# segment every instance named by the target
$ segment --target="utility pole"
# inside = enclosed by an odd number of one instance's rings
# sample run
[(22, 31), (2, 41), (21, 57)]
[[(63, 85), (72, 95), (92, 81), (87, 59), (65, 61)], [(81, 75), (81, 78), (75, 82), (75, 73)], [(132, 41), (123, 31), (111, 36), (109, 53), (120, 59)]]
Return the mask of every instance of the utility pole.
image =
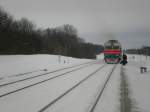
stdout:
[(148, 49), (147, 47), (146, 50), (146, 61), (148, 58), (148, 53), (149, 55)]
[(61, 63), (61, 47), (59, 47), (58, 50), (59, 54), (58, 52), (58, 62)]

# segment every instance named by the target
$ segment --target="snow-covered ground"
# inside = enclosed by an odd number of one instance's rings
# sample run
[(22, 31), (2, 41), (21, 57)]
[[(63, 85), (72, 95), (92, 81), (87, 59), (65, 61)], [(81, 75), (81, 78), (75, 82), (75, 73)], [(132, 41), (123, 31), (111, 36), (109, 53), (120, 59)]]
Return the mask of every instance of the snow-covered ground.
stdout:
[(15, 74), (19, 74), (27, 72), (42, 71), (44, 69), (52, 70), (56, 69), (61, 68), (64, 66), (69, 66), (74, 64), (83, 63), (92, 60), (84, 59), (83, 59), (79, 61), (79, 59), (70, 57), (66, 57), (62, 56), (60, 57), (56, 55), (0, 55), (0, 77), (12, 76), (10, 75)]
[[(102, 54), (97, 60), (81, 59), (74, 58), (61, 56), (61, 60), (59, 63), (59, 56), (53, 55), (1, 55), (0, 60), (0, 111), (5, 112), (37, 112), (50, 103), (55, 101), (45, 112), (90, 112), (91, 109), (103, 86), (105, 81), (114, 65), (112, 64), (108, 64), (86, 80), (81, 83), (77, 86), (77, 84), (99, 68), (104, 65), (103, 56)], [(129, 94), (132, 104), (132, 110), (140, 112), (150, 112), (150, 85), (150, 57), (135, 55), (128, 55), (128, 64), (124, 68), (127, 79)], [(103, 92), (101, 97), (96, 106), (94, 112), (120, 112), (120, 94), (121, 70), (121, 66), (122, 65), (118, 64)], [(72, 68), (66, 69), (52, 73), (48, 73), (51, 71), (54, 71), (58, 69), (72, 66), (74, 65), (78, 65)], [(55, 102), (56, 99), (66, 92), (75, 85), (75, 88)], [(141, 74), (140, 69), (141, 65), (148, 68), (147, 72)], [(79, 65), (78, 64), (95, 61), (94, 63), (89, 65), (87, 64), (83, 65)], [(67, 74), (62, 76), (56, 77), (56, 76), (67, 73)], [(47, 74), (42, 76), (37, 76), (41, 74)], [(75, 71), (82, 66), (83, 68)], [(11, 84), (4, 85), (9, 82)], [(51, 78), (53, 80), (46, 80)], [(34, 78), (27, 79), (31, 77)], [(73, 70), (73, 72), (69, 72)], [(17, 81), (22, 80), (24, 81)]]
[(102, 53), (97, 55), (96, 56), (96, 60), (103, 60), (104, 58), (104, 54)]
[[(75, 66), (77, 67), (62, 70), (54, 73), (50, 73), (46, 75), (14, 83), (4, 86), (0, 86), (0, 111), (5, 112), (37, 112), (45, 106), (51, 102), (55, 101), (55, 99), (73, 87), (92, 73), (104, 65), (103, 59), (99, 59), (96, 63), (87, 66), (79, 70), (73, 72), (69, 72), (70, 71), (86, 65)], [(0, 56), (0, 75), (4, 78), (0, 80), (0, 85), (11, 82), (34, 76), (55, 70), (69, 66), (70, 66), (93, 61), (94, 60), (82, 59), (77, 59), (69, 57), (61, 57), (61, 63), (58, 62), (58, 56), (52, 55), (27, 55), (7, 56), (2, 55), (4, 56)], [(96, 99), (103, 86), (105, 81), (114, 65), (108, 65), (103, 68), (77, 86), (63, 97), (47, 109), (45, 110), (48, 112), (89, 112)], [(108, 83), (102, 96), (95, 109), (95, 112), (103, 111), (108, 112), (119, 112), (120, 102), (119, 103), (120, 96), (120, 92), (119, 88), (120, 84), (120, 66), (122, 65), (118, 65)], [(67, 75), (61, 76), (56, 78), (52, 80), (48, 80), (37, 85), (33, 85), (34, 84), (58, 75), (66, 73), (64, 72), (68, 72)], [(32, 73), (21, 75), (14, 75), (17, 74), (27, 73), (30, 72)], [(34, 86), (27, 88), (26, 87), (30, 85)], [(15, 90), (20, 89), (19, 92)], [(11, 92), (10, 95), (6, 93)], [(26, 89), (21, 89), (25, 87)], [(43, 69), (47, 69), (46, 71)]]
[[(133, 105), (133, 111), (144, 112), (150, 112), (150, 85), (149, 87), (150, 83), (150, 57), (143, 56), (137, 55), (128, 55), (128, 58), (129, 62), (125, 68), (128, 81), (129, 85), (130, 95)], [(140, 67), (142, 66), (147, 67), (147, 72), (143, 73), (140, 72)]]

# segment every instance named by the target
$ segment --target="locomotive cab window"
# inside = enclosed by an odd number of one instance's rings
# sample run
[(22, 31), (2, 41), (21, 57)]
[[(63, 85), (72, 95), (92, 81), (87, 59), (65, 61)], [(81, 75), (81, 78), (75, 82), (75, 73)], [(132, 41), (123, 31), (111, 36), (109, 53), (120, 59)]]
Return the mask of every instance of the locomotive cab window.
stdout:
[(119, 49), (121, 47), (117, 46), (113, 46), (113, 49)]
[(105, 49), (112, 49), (112, 46), (105, 46)]

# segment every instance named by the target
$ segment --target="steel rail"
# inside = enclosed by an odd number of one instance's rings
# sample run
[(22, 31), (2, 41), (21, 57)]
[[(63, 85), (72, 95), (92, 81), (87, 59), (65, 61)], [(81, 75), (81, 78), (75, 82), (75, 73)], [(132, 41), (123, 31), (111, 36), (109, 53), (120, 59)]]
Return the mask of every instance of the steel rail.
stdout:
[(91, 65), (95, 63), (90, 63), (90, 64), (83, 66), (79, 68), (74, 69), (70, 71), (68, 71), (62, 74), (54, 76), (44, 80), (34, 83), (35, 84), (28, 85), (24, 87), (14, 90), (10, 92), (5, 93), (1, 95), (0, 94), (0, 98), (1, 98), (5, 96), (9, 95), (13, 93), (20, 92), (18, 91), (24, 90), (28, 88), (32, 87), (36, 85), (41, 84), (45, 82), (49, 81), (53, 79), (56, 79), (57, 78), (68, 74), (69, 76), (69, 73), (80, 70), (81, 69)]
[(95, 61), (93, 62), (84, 63), (76, 65), (69, 67), (67, 67), (59, 69), (45, 73), (33, 76), (26, 78), (21, 79), (16, 81), (8, 82), (9, 83), (0, 84), (0, 89), (2, 87), (16, 83), (24, 81), (35, 78), (43, 76), (48, 75), (52, 73), (54, 73), (64, 70), (72, 68), (79, 66), (86, 65), (86, 64), (95, 63)]
[[(29, 74), (41, 71), (45, 71), (47, 69), (40, 69), (32, 71), (22, 73), (14, 74), (15, 75), (10, 75), (8, 76), (9, 78), (14, 77), (16, 77)], [(70, 68), (81, 65), (91, 63), (91, 61), (89, 62), (83, 63), (71, 66), (72, 67), (66, 67), (58, 69), (59, 70), (63, 70), (69, 68)], [(56, 69), (55, 71), (57, 71)], [(92, 62), (93, 62), (93, 61), (92, 60)]]
[(89, 112), (94, 112), (95, 109), (103, 93), (105, 89), (107, 84), (108, 84), (109, 81), (111, 76), (112, 76), (113, 72), (115, 69), (117, 65), (114, 65), (114, 66), (110, 72), (101, 90), (98, 95), (98, 96), (95, 101), (92, 107)]
[(77, 87), (84, 82), (94, 75), (100, 70), (105, 67), (106, 64), (104, 64), (104, 65), (100, 67), (86, 77), (79, 82), (77, 84), (70, 88), (62, 94), (48, 104), (38, 111), (39, 112), (43, 112), (54, 104), (59, 100), (65, 96), (66, 95)]

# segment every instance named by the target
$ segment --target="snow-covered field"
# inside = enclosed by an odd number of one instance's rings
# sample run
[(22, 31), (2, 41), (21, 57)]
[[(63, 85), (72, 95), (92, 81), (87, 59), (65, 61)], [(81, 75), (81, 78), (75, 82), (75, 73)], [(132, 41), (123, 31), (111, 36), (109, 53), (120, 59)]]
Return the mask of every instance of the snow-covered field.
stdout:
[[(126, 73), (128, 80), (129, 85), (130, 95), (133, 105), (133, 111), (144, 112), (150, 112), (150, 85), (149, 87), (150, 83), (150, 57), (143, 56), (137, 55), (130, 55), (128, 56), (129, 58), (129, 62), (125, 69), (126, 69)], [(140, 67), (142, 66), (147, 67), (147, 72), (143, 73), (140, 72)]]
[[(42, 71), (44, 69), (52, 70), (60, 68), (64, 66), (69, 66), (71, 65), (89, 61), (91, 61), (92, 60), (84, 59), (80, 60), (75, 58), (69, 57), (63, 57), (65, 56), (58, 57), (60, 56), (54, 55), (0, 55), (0, 77), (7, 76), (11, 76), (13, 74), (19, 74), (27, 72)], [(60, 57), (60, 61), (59, 60)]]
[[(59, 59), (60, 57), (55, 55), (6, 55), (1, 55), (0, 60), (0, 112), (42, 112), (41, 109), (46, 106), (50, 106), (43, 112), (90, 112), (104, 85), (104, 84), (112, 69), (116, 65), (110, 64), (103, 66), (104, 64), (102, 55), (97, 60), (81, 59), (66, 57), (61, 56), (61, 61)], [(150, 79), (150, 59), (148, 56), (147, 61), (145, 56), (132, 55), (128, 55), (128, 63), (125, 67), (125, 74), (127, 77), (127, 81), (129, 85), (129, 94), (132, 101), (134, 111), (143, 112), (150, 112), (150, 100), (149, 102), (150, 94), (150, 85), (149, 87)], [(118, 64), (115, 69), (106, 86), (93, 112), (120, 112), (120, 94), (121, 70), (121, 65)], [(141, 74), (140, 69), (141, 66), (145, 66), (148, 67), (148, 72)], [(57, 71), (56, 70), (69, 67), (74, 65), (74, 67)], [(91, 74), (95, 72), (95, 74), (89, 77), (90, 73)], [(81, 63), (87, 63), (87, 64), (77, 65)], [(49, 72), (54, 71), (53, 74)], [(87, 62), (93, 62), (89, 64)], [(102, 68), (98, 71), (96, 70)], [(72, 90), (68, 89), (72, 88)]]
[[(103, 60), (99, 60), (92, 64), (88, 64), (76, 66), (72, 68), (66, 69), (52, 73), (47, 74), (42, 76), (34, 77), (40, 74), (44, 74), (48, 72), (53, 71), (58, 69), (75, 65), (88, 62), (93, 62), (93, 60), (83, 59), (77, 59), (69, 57), (61, 57), (61, 63), (58, 62), (58, 56), (50, 55), (19, 55), (15, 56), (0, 56), (0, 73), (2, 78), (0, 81), (0, 108), (2, 112), (36, 112), (40, 111), (43, 107), (47, 105), (51, 102), (53, 102), (59, 97), (71, 88), (74, 87), (74, 89), (69, 92), (55, 103), (44, 111), (51, 112), (88, 112), (92, 107), (103, 86), (105, 81), (114, 65), (107, 65), (105, 68), (101, 68), (104, 64)], [(99, 106), (95, 108), (95, 112), (104, 111), (112, 111), (119, 112), (119, 96), (120, 74), (119, 76), (120, 65), (115, 69), (118, 69), (116, 74), (111, 77), (110, 82), (106, 88), (105, 93), (102, 97), (100, 102), (97, 102)], [(93, 75), (89, 77), (89, 75), (96, 71), (96, 70), (100, 68), (102, 69), (98, 71)], [(66, 74), (65, 76), (55, 77), (61, 74)], [(82, 67), (82, 68), (78, 70), (74, 70), (79, 68)], [(27, 79), (31, 77), (35, 78)], [(107, 108), (108, 105), (111, 108)], [(69, 72), (73, 70), (75, 71)], [(22, 74), (27, 73), (29, 74)], [(111, 93), (113, 94), (108, 94)], [(115, 99), (115, 104), (114, 102)]]

